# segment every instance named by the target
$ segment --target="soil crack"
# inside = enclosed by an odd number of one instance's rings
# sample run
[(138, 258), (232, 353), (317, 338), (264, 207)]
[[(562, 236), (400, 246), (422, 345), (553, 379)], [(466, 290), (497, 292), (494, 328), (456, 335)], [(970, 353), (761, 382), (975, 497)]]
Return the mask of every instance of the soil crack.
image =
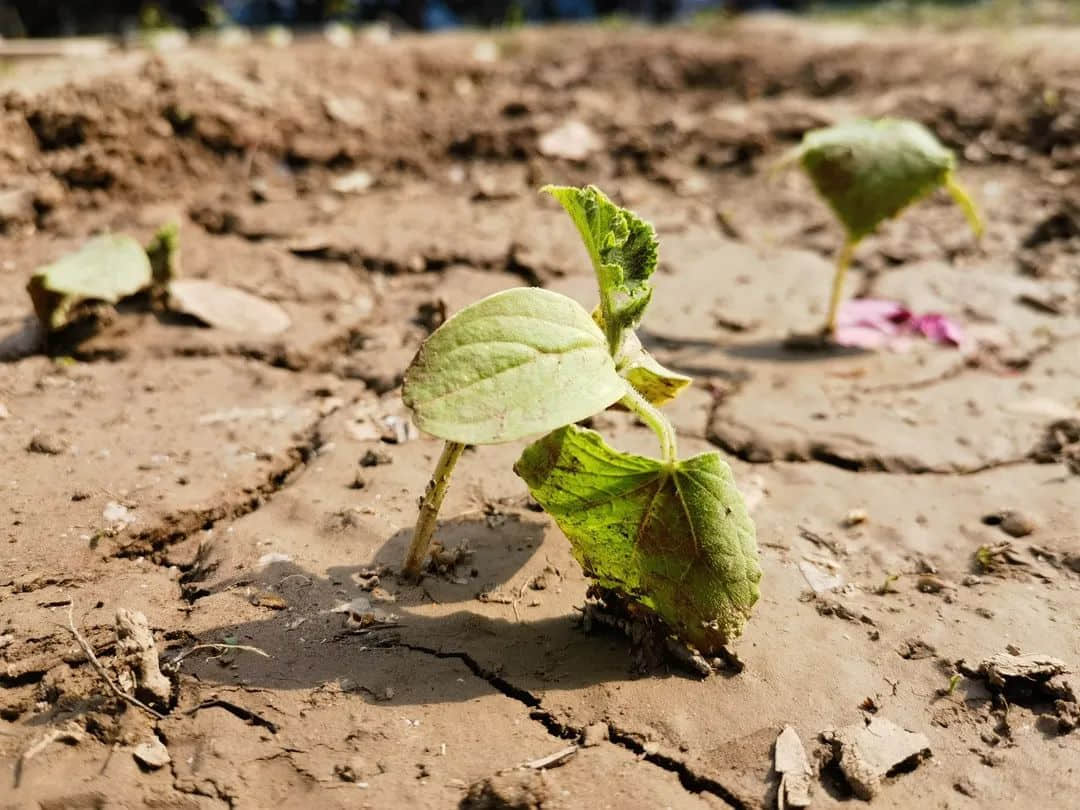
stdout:
[[(585, 728), (564, 723), (542, 706), (542, 701), (529, 691), (513, 684), (494, 672), (484, 667), (469, 654), (461, 651), (445, 651), (397, 640), (393, 646), (441, 659), (457, 660), (466, 666), (473, 675), (485, 681), (503, 695), (528, 707), (530, 719), (542, 725), (551, 736), (561, 740), (580, 740), (584, 738)], [(748, 810), (747, 805), (717, 780), (695, 772), (687, 763), (662, 753), (648, 752), (635, 733), (608, 723), (610, 742), (631, 752), (644, 761), (676, 775), (684, 789), (691, 793), (711, 793), (736, 810)]]
[(258, 510), (280, 491), (288, 486), (318, 452), (323, 443), (322, 426), (326, 417), (321, 417), (310, 427), (301, 441), (289, 448), (287, 463), (269, 472), (265, 481), (247, 491), (247, 497), (234, 504), (221, 503), (202, 509), (186, 511), (169, 516), (159, 525), (136, 534), (128, 544), (116, 550), (111, 556), (121, 558), (147, 557), (156, 564), (167, 567), (174, 563), (158, 558), (158, 552), (189, 539), (195, 532), (213, 529), (221, 521), (238, 519)]

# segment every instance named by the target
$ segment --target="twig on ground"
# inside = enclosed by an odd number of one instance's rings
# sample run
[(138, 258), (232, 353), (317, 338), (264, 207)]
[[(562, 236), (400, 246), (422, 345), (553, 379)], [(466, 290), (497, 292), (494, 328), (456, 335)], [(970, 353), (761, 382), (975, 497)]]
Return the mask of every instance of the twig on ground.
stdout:
[(579, 747), (575, 744), (559, 750), (549, 755), (542, 757), (523, 763), (523, 767), (538, 770), (556, 767), (563, 764), (577, 753)]
[(219, 651), (219, 654), (210, 658), (218, 658), (230, 651), (242, 651), (255, 653), (265, 658), (271, 657), (268, 653), (256, 647), (243, 645), (222, 643), (200, 643), (180, 653), (168, 663), (168, 667), (173, 670), (178, 669), (182, 661), (197, 651), (204, 649), (211, 649)]

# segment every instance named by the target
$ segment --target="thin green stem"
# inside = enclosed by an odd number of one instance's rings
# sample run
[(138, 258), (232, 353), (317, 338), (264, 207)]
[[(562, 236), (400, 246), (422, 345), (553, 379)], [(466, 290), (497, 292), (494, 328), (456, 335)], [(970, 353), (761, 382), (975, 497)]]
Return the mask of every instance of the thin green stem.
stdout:
[(660, 442), (662, 458), (666, 463), (673, 464), (678, 460), (675, 430), (663, 413), (649, 402), (635, 389), (628, 383), (626, 393), (619, 402), (625, 406), (634, 413), (657, 434)]
[(607, 339), (609, 352), (615, 358), (621, 348), (623, 330), (613, 325), (612, 313), (614, 312), (615, 304), (612, 286), (604, 281), (601, 268), (597, 265), (596, 270), (600, 295), (600, 311), (603, 322), (603, 330)]
[(437, 517), (448, 487), (453, 469), (465, 448), (464, 444), (447, 440), (421, 502), (413, 537), (402, 569), (405, 576), (410, 579), (418, 579), (429, 548), (431, 539), (437, 524)]
[(858, 240), (847, 238), (838, 256), (832, 287), (829, 306), (823, 333), (826, 337), (830, 337), (835, 334), (838, 311), (846, 275), (851, 263)]
[(946, 176), (945, 187), (952, 198), (961, 209), (965, 216), (977, 239), (981, 239), (984, 229), (984, 224), (977, 206), (964, 187), (956, 181), (954, 176), (951, 172)]

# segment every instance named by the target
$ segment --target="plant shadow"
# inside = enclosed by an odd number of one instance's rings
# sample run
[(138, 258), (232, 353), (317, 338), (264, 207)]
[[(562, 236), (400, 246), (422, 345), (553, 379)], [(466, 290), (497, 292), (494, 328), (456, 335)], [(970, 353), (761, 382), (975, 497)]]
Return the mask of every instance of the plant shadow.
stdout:
[(723, 351), (729, 356), (745, 360), (788, 364), (801, 363), (813, 363), (826, 359), (863, 356), (871, 353), (868, 349), (857, 347), (843, 346), (831, 343), (823, 343), (811, 347), (792, 347), (792, 340), (804, 337), (794, 335), (787, 338), (769, 338), (724, 346)]
[[(397, 570), (413, 530), (399, 530), (382, 544), (367, 564), (329, 567), (323, 576), (289, 562), (274, 562), (261, 570), (220, 583), (203, 596), (215, 596), (223, 622), (197, 634), (201, 643), (228, 643), (256, 647), (269, 657), (240, 652), (220, 657), (191, 656), (183, 661), (183, 671), (206, 683), (277, 689), (315, 689), (331, 684), (381, 702), (391, 685), (395, 704), (461, 702), (493, 691), (488, 675), (497, 675), (528, 692), (573, 688), (635, 678), (628, 639), (607, 630), (583, 631), (575, 606), (584, 602), (578, 581), (566, 580), (538, 556), (548, 522), (527, 513), (505, 515), (505, 522), (493, 527), (489, 518), (441, 522), (437, 537), (449, 549), (468, 538), (476, 556), (448, 574), (429, 574), (418, 584), (405, 583), (394, 573), (379, 573), (379, 584), (371, 591), (371, 571)], [(287, 606), (260, 619), (236, 622), (226, 620), (232, 600), (253, 592), (271, 592)], [(431, 672), (436, 663), (459, 670), (452, 687), (442, 688)], [(529, 585), (541, 572), (547, 580), (540, 591)], [(689, 676), (680, 671), (656, 671), (648, 676)], [(168, 649), (164, 661), (182, 652), (182, 646)], [(351, 602), (350, 611), (333, 612)]]
[(31, 314), (15, 320), (9, 331), (0, 333), (0, 362), (15, 362), (30, 356), (42, 354), (52, 357), (71, 356), (87, 360), (95, 360), (95, 352), (86, 353), (82, 348), (84, 343), (113, 333), (126, 334), (151, 318), (159, 325), (166, 328), (207, 329), (206, 325), (190, 315), (151, 309), (146, 296), (135, 296), (110, 308), (103, 305), (99, 310), (52, 333), (46, 331), (37, 317)]
[(656, 354), (665, 365), (682, 373), (703, 376), (731, 374), (731, 369), (722, 368), (722, 357), (758, 362), (788, 364), (820, 362), (827, 359), (864, 356), (872, 352), (865, 348), (844, 346), (820, 340), (814, 335), (792, 334), (786, 337), (767, 337), (749, 341), (719, 342), (714, 340), (665, 336), (639, 329), (639, 335), (645, 348)]

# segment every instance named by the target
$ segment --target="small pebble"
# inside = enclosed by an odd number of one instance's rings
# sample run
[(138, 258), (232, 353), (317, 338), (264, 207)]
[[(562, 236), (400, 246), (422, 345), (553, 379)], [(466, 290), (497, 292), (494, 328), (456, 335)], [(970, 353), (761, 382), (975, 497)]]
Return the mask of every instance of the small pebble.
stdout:
[(609, 733), (608, 726), (604, 723), (595, 723), (586, 727), (583, 732), (582, 739), (582, 746), (587, 748), (597, 746), (609, 738)]
[(161, 768), (170, 763), (171, 758), (164, 744), (159, 739), (154, 738), (135, 747), (132, 752), (133, 756), (137, 762), (149, 769), (156, 770)]
[(1036, 527), (1035, 521), (1027, 514), (1015, 510), (1011, 510), (1003, 514), (1000, 526), (1001, 530), (1013, 537), (1023, 537), (1031, 534), (1035, 531)]
[(988, 515), (983, 518), (983, 523), (987, 525), (996, 525), (1004, 532), (1010, 536), (1016, 538), (1028, 536), (1034, 532), (1037, 526), (1035, 520), (1029, 515), (1019, 510), (1007, 509), (996, 513)]
[(845, 528), (850, 528), (861, 524), (867, 521), (869, 516), (867, 510), (860, 508), (853, 508), (847, 512), (842, 523)]

